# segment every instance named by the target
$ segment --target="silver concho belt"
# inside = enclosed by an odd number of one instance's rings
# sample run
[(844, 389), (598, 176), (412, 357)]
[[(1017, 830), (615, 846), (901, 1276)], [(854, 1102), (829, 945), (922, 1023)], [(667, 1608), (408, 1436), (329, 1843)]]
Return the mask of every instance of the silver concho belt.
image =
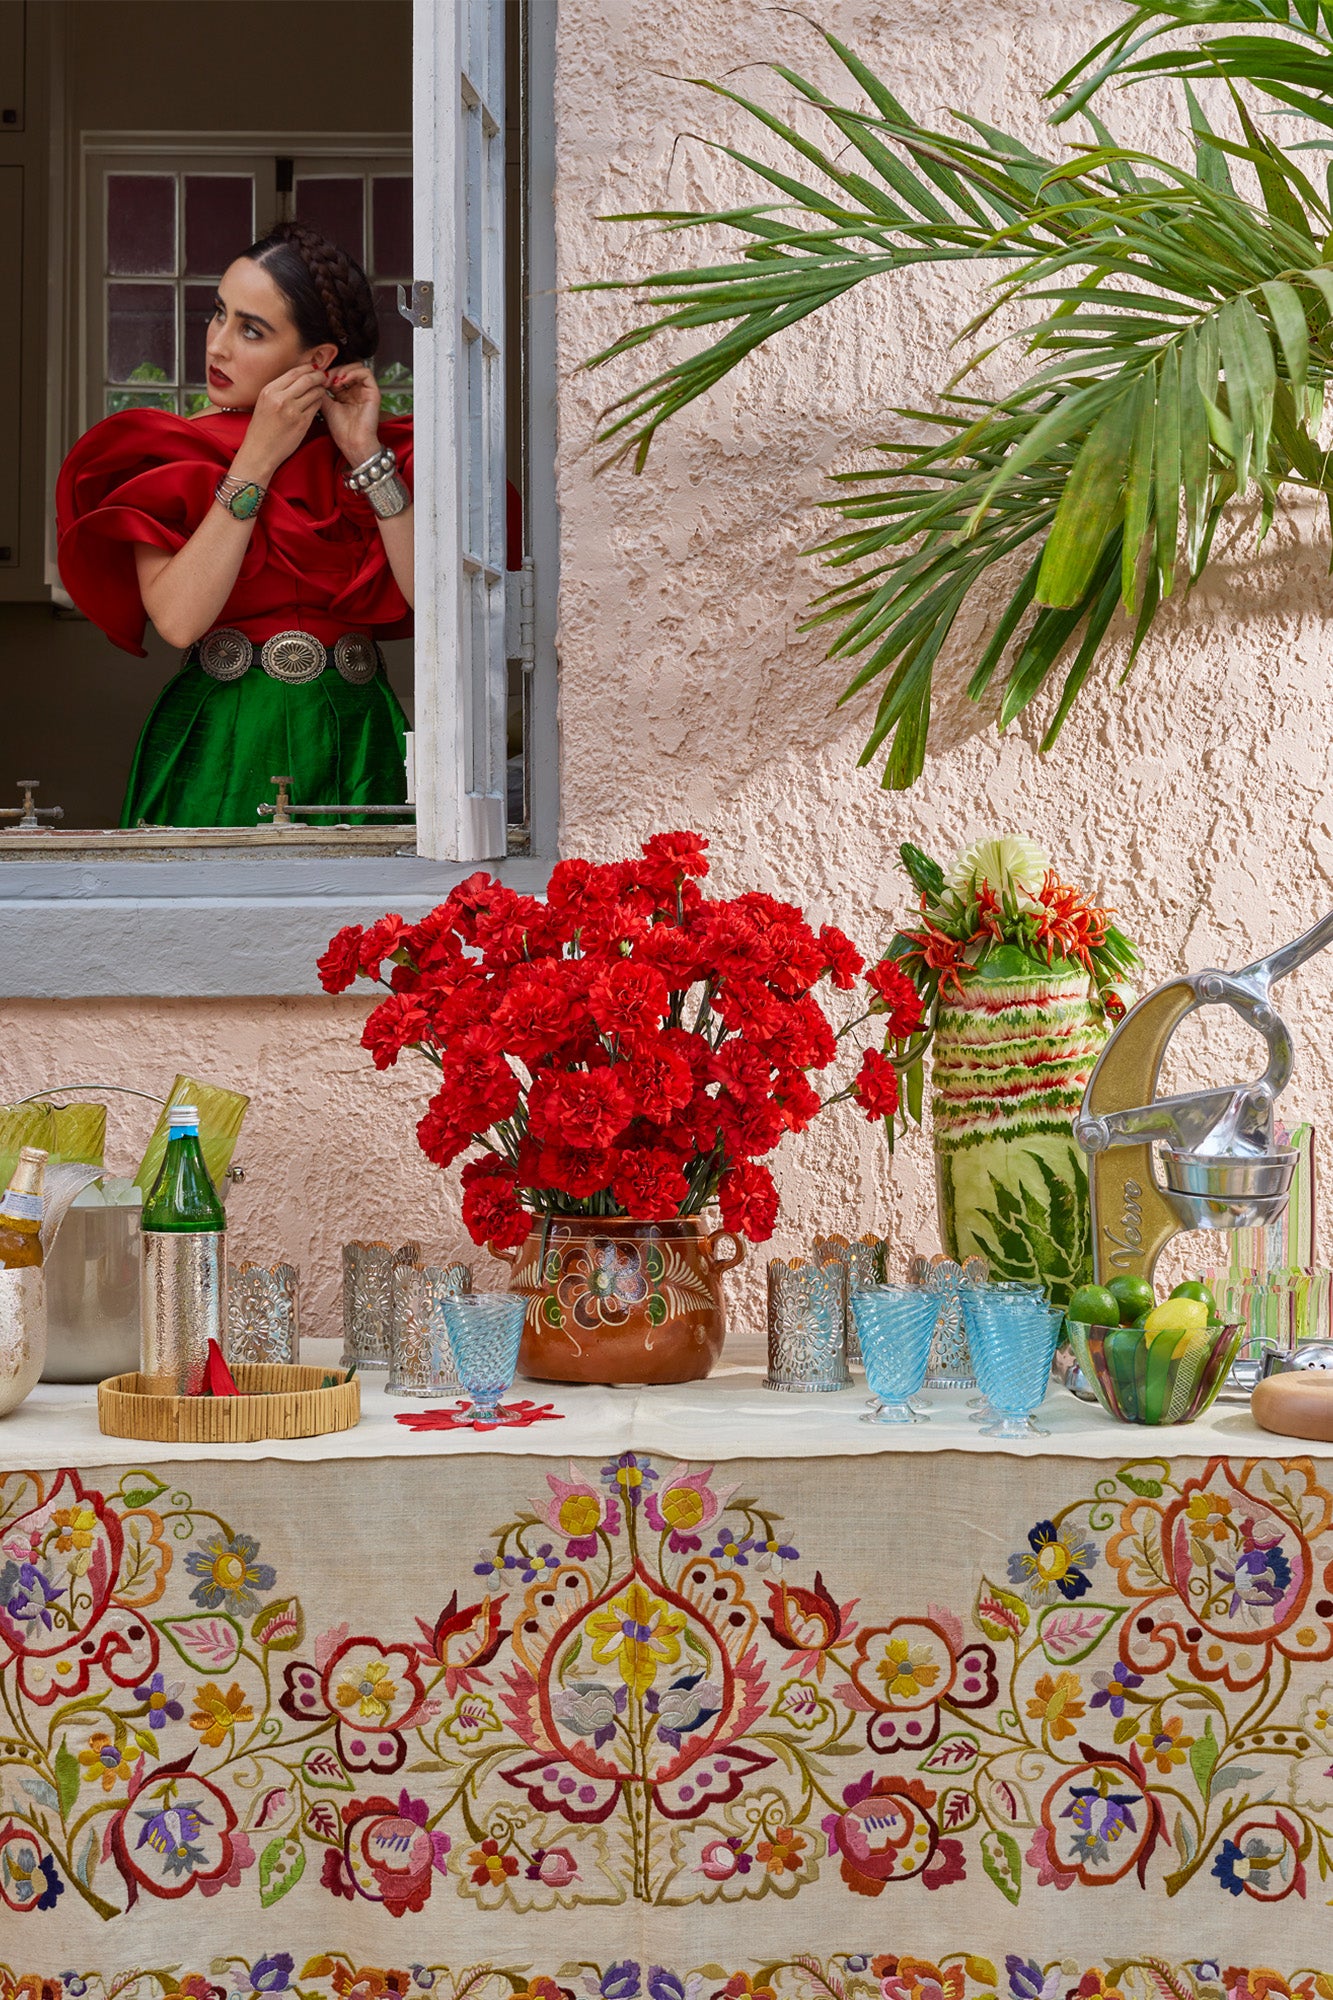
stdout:
[(257, 662), (270, 677), (293, 685), (314, 680), (331, 664), (346, 682), (362, 686), (373, 679), (381, 662), (377, 642), (362, 633), (342, 634), (329, 650), (312, 634), (297, 629), (272, 635), (258, 646), (236, 628), (222, 628), (208, 633), (198, 645), (197, 661), (207, 675), (221, 682), (238, 680)]

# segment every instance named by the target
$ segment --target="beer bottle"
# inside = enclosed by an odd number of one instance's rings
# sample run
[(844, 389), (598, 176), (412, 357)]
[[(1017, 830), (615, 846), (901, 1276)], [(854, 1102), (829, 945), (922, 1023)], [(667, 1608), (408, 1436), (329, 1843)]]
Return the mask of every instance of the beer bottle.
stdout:
[(199, 1113), (193, 1105), (179, 1105), (169, 1108), (167, 1142), (161, 1169), (144, 1203), (142, 1213), (141, 1346), (140, 1371), (153, 1392), (175, 1395), (196, 1395), (202, 1391), (210, 1338), (222, 1343), (224, 1308), (223, 1262), (225, 1214), (204, 1162), (199, 1139)]
[(41, 1226), (44, 1212), (43, 1179), (48, 1155), (43, 1149), (25, 1146), (20, 1151), (12, 1182), (0, 1203), (0, 1270), (39, 1267), (43, 1264)]

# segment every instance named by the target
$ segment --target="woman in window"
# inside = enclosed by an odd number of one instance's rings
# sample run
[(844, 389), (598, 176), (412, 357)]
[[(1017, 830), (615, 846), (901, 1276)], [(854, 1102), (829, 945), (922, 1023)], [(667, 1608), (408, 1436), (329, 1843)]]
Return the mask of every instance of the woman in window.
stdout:
[(274, 773), (291, 774), (296, 802), (386, 805), (405, 800), (405, 716), (388, 683), (376, 640), (410, 634), (412, 594), (411, 418), (381, 420), (379, 387), (370, 367), (379, 333), (372, 295), (361, 267), (314, 229), (291, 221), (277, 226), (230, 265), (221, 281), (207, 338), (208, 409), (193, 419), (151, 409), (119, 411), (94, 425), (68, 454), (56, 489), (60, 572), (73, 602), (118, 646), (142, 658), (145, 619), (185, 658), (152, 710), (137, 745), (121, 825), (254, 826)]

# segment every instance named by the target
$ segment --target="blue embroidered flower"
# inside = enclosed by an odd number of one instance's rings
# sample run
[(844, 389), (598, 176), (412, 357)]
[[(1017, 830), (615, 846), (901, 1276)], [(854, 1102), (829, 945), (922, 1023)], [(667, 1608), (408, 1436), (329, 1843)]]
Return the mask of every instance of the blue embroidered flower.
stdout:
[(201, 1548), (190, 1551), (185, 1560), (186, 1572), (201, 1579), (191, 1592), (191, 1600), (208, 1610), (222, 1610), (237, 1617), (248, 1617), (258, 1610), (261, 1595), (273, 1589), (277, 1574), (272, 1566), (257, 1561), (259, 1544), (247, 1534), (232, 1536), (220, 1532), (204, 1540)]
[(1072, 1602), (1089, 1591), (1089, 1573), (1097, 1562), (1097, 1547), (1069, 1526), (1058, 1530), (1051, 1521), (1041, 1521), (1028, 1533), (1029, 1552), (1020, 1552), (1008, 1558), (1009, 1580), (1021, 1587), (1028, 1602), (1035, 1605), (1054, 1603), (1058, 1596)]
[(685, 2000), (686, 1988), (684, 1980), (677, 1974), (659, 1966), (650, 1967), (647, 1977), (647, 1990), (651, 2000)]
[(1231, 1567), (1218, 1563), (1217, 1576), (1221, 1581), (1233, 1585), (1228, 1615), (1234, 1616), (1241, 1604), (1262, 1609), (1279, 1603), (1289, 1588), (1291, 1581), (1290, 1563), (1279, 1547), (1260, 1545), (1247, 1535), (1247, 1546)]
[(11, 1827), (7, 1832), (0, 1855), (0, 1878), (3, 1882), (5, 1899), (18, 1910), (48, 1910), (54, 1907), (65, 1886), (58, 1873), (53, 1857), (43, 1854), (36, 1840), (19, 1828)]
[(765, 1540), (755, 1539), (751, 1544), (756, 1569), (780, 1577), (785, 1563), (799, 1560), (799, 1551), (794, 1545), (779, 1541), (775, 1536)]
[(10, 1562), (0, 1573), (0, 1599), (10, 1617), (28, 1623), (39, 1623), (48, 1631), (53, 1629), (52, 1615), (49, 1607), (61, 1597), (63, 1591), (44, 1572), (31, 1562), (17, 1564)]
[(175, 1697), (181, 1690), (182, 1683), (174, 1683), (168, 1688), (161, 1672), (157, 1672), (145, 1683), (134, 1688), (134, 1698), (146, 1704), (148, 1721), (151, 1729), (160, 1731), (168, 1720), (177, 1721), (182, 1719), (184, 1712), (183, 1706)]
[(601, 1467), (601, 1477), (606, 1486), (620, 1490), (629, 1509), (637, 1509), (642, 1500), (644, 1487), (657, 1481), (658, 1474), (649, 1461), (631, 1452), (625, 1452)]
[(1136, 1832), (1134, 1808), (1141, 1803), (1137, 1794), (1104, 1793), (1096, 1786), (1071, 1788), (1071, 1803), (1062, 1810), (1061, 1817), (1073, 1819), (1075, 1831), (1072, 1847), (1085, 1860), (1104, 1864), (1109, 1858), (1111, 1846), (1126, 1832)]
[(1124, 1715), (1126, 1696), (1134, 1689), (1142, 1685), (1144, 1677), (1135, 1673), (1122, 1661), (1118, 1661), (1110, 1671), (1100, 1670), (1093, 1673), (1091, 1679), (1098, 1691), (1091, 1696), (1091, 1708), (1106, 1706), (1114, 1717), (1119, 1718)]
[(720, 1532), (719, 1540), (709, 1553), (713, 1558), (731, 1562), (740, 1567), (748, 1567), (748, 1553), (756, 1547), (753, 1538), (746, 1537), (738, 1541), (732, 1539), (729, 1530), (724, 1526)]
[(1005, 1963), (1009, 1982), (1009, 1990), (1012, 2000), (1054, 2000), (1064, 1989), (1065, 1981), (1058, 1964), (1053, 1973), (1045, 1973), (1037, 1961), (1025, 1960), (1012, 1953), (1006, 1955)]
[(535, 1553), (521, 1552), (516, 1560), (521, 1569), (522, 1582), (529, 1584), (541, 1580), (558, 1570), (560, 1566), (559, 1559), (553, 1554), (551, 1543), (541, 1545)]
[(434, 1969), (422, 1964), (414, 1964), (411, 1968), (411, 1975), (414, 1982), (420, 1989), (427, 1991), (431, 1989), (435, 1982), (437, 1975)]
[(294, 1968), (294, 1959), (287, 1953), (281, 1952), (261, 1958), (250, 1971), (250, 1985), (252, 1993), (279, 1993), (288, 1990)]
[(723, 1704), (722, 1691), (716, 1683), (704, 1680), (701, 1672), (677, 1680), (659, 1694), (658, 1689), (650, 1689), (646, 1698), (647, 1709), (658, 1716), (658, 1735), (674, 1749), (679, 1750), (681, 1737), (703, 1727), (720, 1712)]
[(609, 1966), (602, 1977), (599, 1988), (603, 2000), (634, 2000), (640, 1992), (640, 1967), (635, 1961), (622, 1961)]

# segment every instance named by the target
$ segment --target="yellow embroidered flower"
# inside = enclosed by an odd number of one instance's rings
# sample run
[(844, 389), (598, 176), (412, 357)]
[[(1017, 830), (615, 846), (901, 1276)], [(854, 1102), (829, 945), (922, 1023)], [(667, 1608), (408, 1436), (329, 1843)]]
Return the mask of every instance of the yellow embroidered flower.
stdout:
[(90, 1737), (87, 1747), (78, 1753), (78, 1760), (83, 1769), (84, 1783), (99, 1781), (105, 1791), (111, 1791), (118, 1782), (128, 1781), (132, 1771), (122, 1748), (105, 1732), (97, 1732)]
[(190, 1726), (200, 1733), (202, 1743), (212, 1747), (220, 1746), (237, 1723), (254, 1720), (254, 1711), (248, 1704), (239, 1685), (234, 1683), (225, 1693), (215, 1686), (202, 1686), (197, 1690), (195, 1711), (189, 1718)]
[(560, 1531), (573, 1540), (594, 1534), (600, 1525), (603, 1504), (598, 1496), (590, 1491), (570, 1491), (559, 1504), (557, 1517)]
[(396, 1684), (390, 1677), (390, 1668), (384, 1660), (371, 1660), (366, 1664), (357, 1680), (347, 1679), (340, 1681), (335, 1689), (334, 1698), (339, 1707), (349, 1710), (354, 1709), (361, 1720), (383, 1726), (389, 1721), (398, 1691)]
[(1158, 1772), (1165, 1775), (1169, 1774), (1174, 1766), (1184, 1764), (1188, 1750), (1196, 1739), (1183, 1733), (1183, 1718), (1171, 1716), (1157, 1732), (1139, 1735), (1135, 1740), (1148, 1761), (1155, 1761)]
[(54, 1511), (53, 1521), (59, 1531), (56, 1540), (56, 1548), (63, 1552), (72, 1549), (86, 1549), (90, 1547), (96, 1527), (97, 1518), (95, 1509), (89, 1505), (78, 1505)]
[(929, 1689), (939, 1678), (939, 1665), (932, 1660), (932, 1648), (928, 1645), (911, 1646), (905, 1638), (894, 1638), (884, 1649), (875, 1671), (890, 1701), (901, 1701), (913, 1699)]
[(1191, 1533), (1196, 1539), (1223, 1542), (1230, 1538), (1230, 1526), (1231, 1502), (1226, 1496), (1205, 1492), (1196, 1492), (1189, 1501), (1185, 1512)]
[(1075, 1735), (1075, 1721), (1085, 1714), (1081, 1684), (1077, 1676), (1063, 1671), (1056, 1677), (1042, 1675), (1036, 1681), (1033, 1695), (1027, 1702), (1027, 1716), (1043, 1723), (1054, 1740)]
[(677, 1484), (666, 1489), (659, 1502), (661, 1513), (671, 1529), (677, 1532), (688, 1532), (700, 1525), (704, 1518), (706, 1509), (703, 1495), (693, 1485)]
[(682, 1650), (679, 1635), (685, 1617), (651, 1595), (637, 1580), (610, 1607), (590, 1614), (586, 1626), (593, 1639), (593, 1658), (600, 1663), (615, 1662), (625, 1685), (641, 1696), (654, 1684), (659, 1665), (678, 1661)]

